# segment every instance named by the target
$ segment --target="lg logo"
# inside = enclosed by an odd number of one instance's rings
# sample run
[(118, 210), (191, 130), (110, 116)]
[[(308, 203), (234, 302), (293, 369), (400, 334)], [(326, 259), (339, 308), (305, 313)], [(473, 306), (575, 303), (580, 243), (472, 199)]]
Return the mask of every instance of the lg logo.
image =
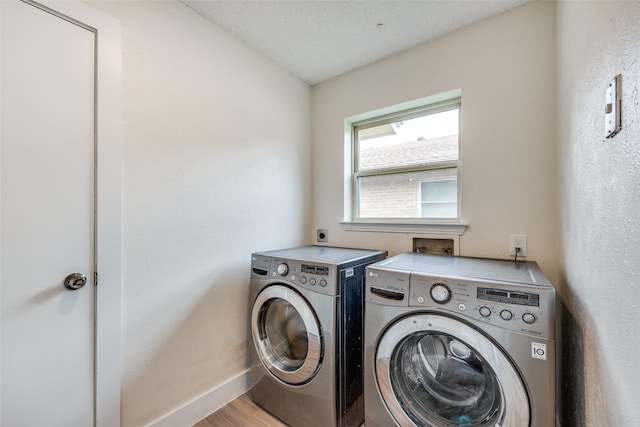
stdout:
[(533, 342), (531, 344), (531, 357), (533, 358), (545, 360), (547, 359), (546, 354), (546, 344)]

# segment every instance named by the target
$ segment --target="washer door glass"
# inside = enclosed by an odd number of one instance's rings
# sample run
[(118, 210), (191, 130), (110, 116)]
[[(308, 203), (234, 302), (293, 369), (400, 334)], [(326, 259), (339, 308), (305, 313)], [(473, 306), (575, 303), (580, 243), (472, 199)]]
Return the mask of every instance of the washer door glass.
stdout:
[(376, 365), (376, 375), (381, 394), (390, 412), (401, 426), (464, 426), (529, 425), (529, 402), (522, 380), (511, 363), (499, 349), (479, 331), (463, 322), (433, 314), (424, 314), (402, 319), (385, 332), (378, 347)]
[(290, 384), (301, 384), (311, 380), (319, 368), (322, 356), (322, 343), (320, 326), (312, 309), (305, 299), (289, 287), (282, 285), (273, 285), (264, 289), (257, 297), (252, 310), (252, 332), (254, 344), (261, 361), (271, 374), (280, 380)]

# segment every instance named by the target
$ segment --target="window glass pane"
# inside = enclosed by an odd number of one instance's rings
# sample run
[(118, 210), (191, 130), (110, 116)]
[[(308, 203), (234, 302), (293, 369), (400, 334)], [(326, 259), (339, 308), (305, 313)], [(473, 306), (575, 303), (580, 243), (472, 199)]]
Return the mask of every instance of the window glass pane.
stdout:
[(445, 179), (443, 180), (437, 180), (425, 181), (421, 183), (421, 216), (424, 218), (453, 218), (457, 217), (457, 179)]
[(358, 161), (357, 170), (362, 171), (366, 170), (392, 168), (426, 164), (436, 162), (458, 160), (458, 123), (459, 109), (446, 111), (415, 118), (399, 120), (391, 123), (359, 130), (357, 134), (357, 157)]
[(438, 203), (436, 204), (423, 204), (422, 207), (421, 218), (457, 218), (457, 207), (456, 203)]
[(426, 181), (421, 183), (422, 197), (422, 202), (448, 202), (455, 201), (457, 189), (456, 180), (450, 179), (446, 180), (440, 180)]
[[(457, 167), (441, 169), (361, 177), (358, 180), (359, 202), (359, 218), (457, 218)], [(428, 207), (425, 211), (422, 201), (423, 186), (424, 182), (436, 184), (434, 188), (440, 188), (439, 184), (444, 183), (440, 192), (445, 194), (442, 200), (427, 202)], [(444, 208), (437, 208), (440, 204)]]

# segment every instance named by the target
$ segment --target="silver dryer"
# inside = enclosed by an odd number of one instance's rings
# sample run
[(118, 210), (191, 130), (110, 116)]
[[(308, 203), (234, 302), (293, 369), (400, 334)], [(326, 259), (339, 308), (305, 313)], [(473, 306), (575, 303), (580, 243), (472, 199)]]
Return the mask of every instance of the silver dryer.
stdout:
[(368, 264), (384, 259), (388, 252), (318, 246), (306, 246), (297, 248), (257, 253), (252, 254), (250, 290), (252, 382), (251, 396), (254, 402), (292, 427), (358, 427), (364, 418), (362, 371), (363, 313), (363, 299), (365, 268)]

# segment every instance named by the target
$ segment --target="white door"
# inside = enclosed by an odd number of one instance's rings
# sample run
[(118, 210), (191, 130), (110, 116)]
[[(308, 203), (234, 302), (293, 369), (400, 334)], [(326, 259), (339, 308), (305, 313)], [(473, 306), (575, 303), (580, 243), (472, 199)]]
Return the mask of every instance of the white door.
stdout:
[[(24, 2), (2, 0), (1, 4), (1, 50), (2, 54), (1, 83), (1, 150), (0, 154), (1, 190), (0, 204), (1, 262), (1, 426), (89, 426), (94, 424), (94, 359), (93, 355), (94, 285), (94, 32)], [(87, 277), (87, 285), (77, 290), (68, 290), (62, 283), (70, 273), (81, 273)]]

